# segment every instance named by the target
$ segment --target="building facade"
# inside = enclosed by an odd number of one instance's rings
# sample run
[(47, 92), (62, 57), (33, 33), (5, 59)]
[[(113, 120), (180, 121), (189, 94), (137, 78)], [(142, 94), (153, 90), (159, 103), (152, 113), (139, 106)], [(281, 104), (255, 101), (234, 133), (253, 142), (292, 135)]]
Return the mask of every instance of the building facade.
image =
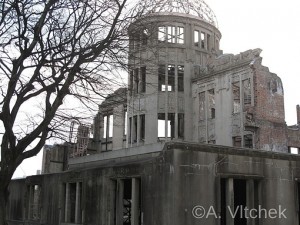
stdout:
[[(221, 33), (217, 26), (217, 21), (211, 9), (202, 1), (176, 1), (160, 0), (151, 12), (133, 23), (128, 30), (130, 41), (128, 87), (119, 89), (109, 96), (101, 103), (93, 125), (93, 137), (89, 138), (87, 127), (80, 124), (76, 142), (57, 146), (44, 148), (43, 174), (12, 181), (10, 188), (8, 219), (10, 224), (37, 224), (130, 225), (180, 225), (184, 224), (235, 225), (300, 225), (299, 209), (300, 205), (300, 173), (299, 156), (290, 152), (300, 148), (300, 109), (297, 105), (298, 124), (288, 127), (285, 122), (283, 85), (279, 77), (262, 64), (261, 49), (248, 50), (237, 55), (225, 54), (220, 49)], [(231, 212), (237, 212), (234, 217)]]

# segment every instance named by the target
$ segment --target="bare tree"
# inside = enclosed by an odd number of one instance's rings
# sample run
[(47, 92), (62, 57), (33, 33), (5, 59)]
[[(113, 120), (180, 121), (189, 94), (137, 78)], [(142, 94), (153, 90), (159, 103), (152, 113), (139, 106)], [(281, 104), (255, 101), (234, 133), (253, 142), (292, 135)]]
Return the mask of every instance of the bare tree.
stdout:
[[(8, 186), (16, 168), (26, 159), (36, 155), (44, 145), (47, 139), (56, 135), (60, 125), (68, 120), (68, 116), (60, 110), (67, 96), (73, 96), (85, 104), (89, 101), (98, 99), (113, 85), (112, 72), (120, 68), (127, 68), (126, 62), (128, 46), (126, 31), (129, 24), (143, 13), (145, 1), (129, 6), (127, 0), (0, 0), (0, 118), (1, 124), (0, 128), (3, 133), (1, 147), (0, 176), (0, 225), (5, 224), (6, 213), (5, 209), (8, 196)], [(33, 105), (38, 106), (28, 110)]]

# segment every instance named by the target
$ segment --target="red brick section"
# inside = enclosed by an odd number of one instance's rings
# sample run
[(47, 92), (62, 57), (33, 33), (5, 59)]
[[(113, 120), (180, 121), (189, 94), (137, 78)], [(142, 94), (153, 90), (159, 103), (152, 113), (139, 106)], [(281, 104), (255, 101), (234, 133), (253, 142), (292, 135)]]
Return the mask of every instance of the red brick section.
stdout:
[(256, 136), (256, 148), (275, 151), (287, 151), (287, 142), (286, 129), (284, 109), (284, 100), (282, 84), (280, 78), (276, 75), (270, 72), (268, 68), (258, 64), (253, 72), (254, 72), (254, 93), (255, 103), (253, 116), (256, 123), (259, 127), (258, 132)]

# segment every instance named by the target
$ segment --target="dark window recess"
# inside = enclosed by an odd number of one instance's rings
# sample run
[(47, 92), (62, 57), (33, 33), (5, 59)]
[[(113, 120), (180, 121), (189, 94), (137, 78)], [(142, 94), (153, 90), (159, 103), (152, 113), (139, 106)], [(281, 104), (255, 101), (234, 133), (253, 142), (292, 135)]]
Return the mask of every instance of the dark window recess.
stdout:
[(227, 180), (223, 178), (222, 177), (220, 183), (221, 187), (221, 220), (220, 225), (226, 225), (226, 213), (228, 209), (227, 207), (226, 200), (226, 184)]
[(251, 134), (246, 134), (248, 135), (244, 135), (244, 147), (249, 148), (253, 148), (253, 135)]
[(137, 116), (134, 116), (133, 119), (133, 141), (134, 143), (137, 142)]
[(175, 113), (168, 113), (168, 137), (175, 138)]
[(159, 65), (158, 70), (158, 90), (161, 91), (165, 91), (165, 66), (163, 65)]
[(70, 193), (70, 207), (69, 205), (70, 213), (70, 222), (73, 223), (75, 222), (76, 200), (76, 183), (70, 183), (69, 185), (70, 191), (69, 189)]
[(146, 90), (146, 67), (141, 67), (141, 93), (144, 93)]
[(143, 140), (145, 139), (145, 115), (140, 115), (140, 139)]
[(246, 180), (236, 179), (234, 181), (234, 210), (235, 212), (237, 209), (237, 213), (234, 219), (234, 225), (247, 225), (247, 220), (245, 216), (245, 211), (240, 211), (246, 208)]
[(175, 66), (173, 65), (168, 65), (168, 90), (166, 91), (175, 91)]
[[(82, 184), (81, 182), (79, 183), (69, 183), (65, 185), (66, 189), (66, 199), (65, 199), (67, 204), (65, 204), (65, 222), (70, 223), (81, 223), (82, 220), (81, 215), (82, 210), (81, 207), (81, 202), (82, 196), (81, 198), (82, 190)], [(78, 192), (79, 194), (77, 197), (76, 193)]]
[(178, 91), (184, 91), (184, 66), (180, 66), (179, 64), (178, 69)]
[(139, 68), (136, 68), (134, 71), (134, 89), (135, 93), (139, 93)]
[(132, 199), (132, 180), (130, 179), (124, 179), (124, 183), (123, 202), (123, 225), (131, 225), (131, 217)]
[(147, 45), (149, 33), (149, 30), (148, 29), (144, 29), (142, 32), (141, 37), (141, 41), (142, 45)]
[(233, 146), (236, 147), (241, 147), (241, 137), (239, 136), (235, 136), (237, 137), (233, 137)]
[(232, 83), (232, 87), (233, 103), (233, 113), (239, 113), (240, 111), (240, 82), (236, 82)]
[(250, 79), (245, 79), (247, 80), (243, 80), (243, 84), (244, 100), (244, 106), (250, 106), (251, 104), (251, 86)]
[(205, 92), (201, 92), (200, 94), (199, 92), (199, 119), (200, 121), (205, 120), (205, 110), (206, 106), (205, 101)]
[(129, 118), (129, 143), (133, 142), (132, 141), (131, 136), (132, 138), (132, 118)]
[(215, 117), (215, 108), (211, 108), (211, 118), (214, 119)]
[(205, 33), (203, 32), (201, 32), (201, 37), (200, 35), (201, 41), (201, 48), (203, 48), (204, 50), (205, 46)]
[(39, 185), (30, 185), (29, 187), (28, 185), (29, 200), (28, 217), (28, 219), (35, 220), (39, 220), (40, 218), (40, 207), (41, 207), (40, 203), (41, 186)]
[(215, 94), (214, 89), (210, 89), (209, 91), (208, 89), (208, 97), (209, 113), (209, 119), (214, 119), (215, 117)]
[(178, 138), (184, 138), (184, 115), (183, 113), (179, 113), (178, 116)]

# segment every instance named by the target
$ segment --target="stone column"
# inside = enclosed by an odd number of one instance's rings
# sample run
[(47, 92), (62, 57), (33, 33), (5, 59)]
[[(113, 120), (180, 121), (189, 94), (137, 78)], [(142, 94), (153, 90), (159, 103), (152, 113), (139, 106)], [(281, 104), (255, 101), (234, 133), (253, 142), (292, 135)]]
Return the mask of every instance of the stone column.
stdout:
[(139, 194), (140, 188), (140, 183), (138, 179), (137, 178), (133, 178), (132, 181), (132, 199), (131, 216), (131, 225), (138, 225), (139, 223), (139, 219), (140, 209), (139, 210), (140, 203), (139, 205), (140, 199), (140, 192)]
[(229, 178), (226, 182), (226, 225), (234, 225), (234, 219), (232, 215), (231, 215), (234, 211), (234, 182), (233, 178)]

